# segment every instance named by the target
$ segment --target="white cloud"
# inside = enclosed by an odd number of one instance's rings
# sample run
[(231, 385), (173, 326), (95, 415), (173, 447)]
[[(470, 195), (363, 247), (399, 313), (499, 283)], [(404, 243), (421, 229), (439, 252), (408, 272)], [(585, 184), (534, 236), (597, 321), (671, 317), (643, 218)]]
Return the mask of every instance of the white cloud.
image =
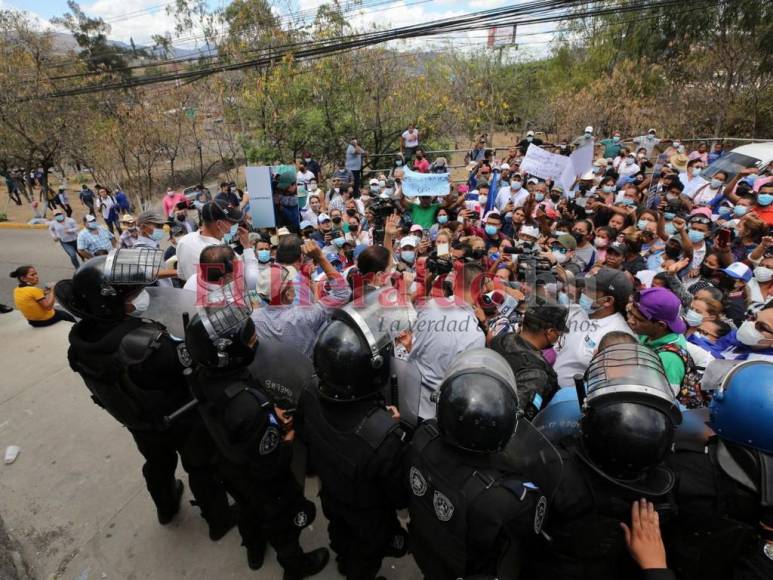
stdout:
[(163, 34), (174, 30), (174, 18), (166, 13), (165, 6), (160, 6), (159, 0), (123, 0), (119, 2), (115, 0), (98, 0), (92, 3), (83, 3), (81, 7), (87, 15), (102, 18), (112, 27), (108, 38), (128, 43), (132, 38), (137, 45), (150, 44), (152, 35), (157, 34)]

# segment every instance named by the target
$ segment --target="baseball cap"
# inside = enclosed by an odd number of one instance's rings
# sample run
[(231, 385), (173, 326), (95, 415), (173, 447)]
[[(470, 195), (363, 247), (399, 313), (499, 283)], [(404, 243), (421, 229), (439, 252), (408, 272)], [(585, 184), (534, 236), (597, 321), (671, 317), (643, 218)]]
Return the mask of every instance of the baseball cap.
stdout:
[(86, 222), (89, 223), (95, 222), (96, 220), (95, 216), (90, 214), (87, 214), (85, 218)]
[(656, 133), (656, 129), (654, 128), (650, 128), (648, 131), (648, 133)]
[(379, 181), (380, 180), (373, 178), (369, 180), (369, 185), (374, 185), (378, 186), (379, 185)]
[(301, 230), (308, 228), (313, 228), (313, 226), (311, 222), (307, 220), (302, 220), (304, 221), (301, 221), (299, 226)]
[(690, 214), (690, 219), (692, 222), (692, 218), (698, 216), (703, 216), (707, 218), (711, 219), (712, 215), (711, 209), (707, 207), (698, 207), (693, 210)]
[(540, 233), (539, 229), (535, 226), (525, 225), (520, 227), (519, 233), (533, 238), (539, 238)]
[(418, 245), (419, 241), (415, 236), (406, 236), (401, 239), (400, 244), (400, 249), (405, 247), (410, 246), (415, 248)]
[(530, 303), (525, 312), (525, 317), (535, 319), (545, 323), (559, 331), (565, 332), (569, 329), (566, 324), (569, 312), (568, 308), (557, 303), (537, 296), (535, 303)]
[(584, 131), (587, 132), (593, 132), (593, 127), (591, 126), (586, 126)]
[(419, 224), (413, 224), (410, 228), (410, 233), (417, 232), (423, 232), (423, 227)]
[(206, 202), (201, 211), (203, 221), (210, 223), (217, 220), (225, 220), (233, 223), (237, 223), (241, 222), (244, 216), (242, 210), (236, 207), (226, 205), (226, 204), (216, 201)]
[(616, 242), (609, 245), (607, 252), (612, 251), (616, 252), (623, 256), (628, 253), (628, 247), (626, 243)]
[(740, 262), (736, 262), (721, 270), (722, 272), (735, 279), (747, 282), (751, 279), (753, 274), (750, 268), (745, 264)]
[(277, 231), (277, 236), (280, 237), (288, 235), (291, 233), (289, 229), (285, 227), (280, 227)]
[(534, 136), (534, 132), (533, 130), (529, 130), (527, 133), (527, 136)]
[(500, 168), (500, 170), (508, 170), (510, 169), (510, 165), (507, 163), (501, 163)]
[(275, 174), (277, 177), (277, 187), (281, 190), (287, 190), (292, 184), (296, 183), (297, 176), (297, 172), (294, 166), (288, 165), (280, 165), (276, 170)]
[(161, 212), (157, 210), (147, 210), (141, 213), (140, 213), (136, 220), (136, 224), (139, 225), (149, 224), (162, 225), (166, 223), (167, 221)]
[(127, 213), (122, 216), (120, 221), (123, 223), (134, 223), (136, 219), (132, 215)]
[(656, 287), (643, 290), (639, 293), (636, 301), (636, 305), (641, 313), (649, 320), (666, 323), (669, 329), (676, 333), (685, 333), (687, 326), (680, 316), (681, 303), (678, 297), (672, 292), (665, 288)]
[(562, 234), (555, 240), (565, 248), (569, 250), (573, 250), (577, 248), (577, 243), (575, 239), (572, 235), (566, 234)]
[(321, 223), (326, 221), (330, 221), (332, 219), (325, 213), (320, 213), (318, 217), (318, 223)]
[(592, 283), (586, 285), (606, 295), (612, 296), (618, 304), (625, 303), (628, 299), (633, 291), (633, 284), (625, 272), (604, 266), (594, 276), (585, 280)]

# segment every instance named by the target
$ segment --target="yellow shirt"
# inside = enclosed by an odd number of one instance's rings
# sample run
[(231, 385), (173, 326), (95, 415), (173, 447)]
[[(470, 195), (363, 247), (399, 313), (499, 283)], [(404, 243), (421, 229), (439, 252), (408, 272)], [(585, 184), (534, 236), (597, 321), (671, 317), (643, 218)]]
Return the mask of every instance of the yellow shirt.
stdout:
[(38, 321), (44, 321), (52, 318), (55, 314), (53, 307), (46, 309), (37, 301), (45, 297), (45, 294), (43, 290), (34, 286), (25, 286), (23, 287), (18, 287), (14, 289), (14, 297), (15, 307), (24, 315), (27, 320)]

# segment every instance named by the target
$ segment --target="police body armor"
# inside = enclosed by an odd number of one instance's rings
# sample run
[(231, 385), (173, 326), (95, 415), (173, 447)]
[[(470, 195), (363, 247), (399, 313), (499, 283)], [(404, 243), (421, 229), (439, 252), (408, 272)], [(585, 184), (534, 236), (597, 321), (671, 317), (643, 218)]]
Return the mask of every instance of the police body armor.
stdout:
[[(383, 408), (374, 405), (372, 410), (367, 414), (353, 432), (343, 432), (336, 429), (325, 419), (317, 390), (307, 389), (302, 396), (304, 434), (314, 448), (314, 453), (310, 454), (310, 458), (323, 483), (323, 493), (332, 497), (337, 501), (355, 508), (371, 508), (389, 506), (383, 492), (374, 485), (362, 485), (365, 481), (362, 471), (371, 457), (375, 454), (387, 438), (393, 435), (401, 439), (406, 436), (402, 426), (392, 418), (391, 414)], [(346, 403), (334, 403), (340, 405)]]
[(95, 403), (102, 407), (123, 425), (132, 430), (161, 430), (165, 428), (163, 418), (186, 402), (187, 394), (184, 388), (177, 393), (165, 384), (159, 384), (157, 389), (141, 388), (131, 377), (132, 368), (143, 363), (160, 347), (163, 340), (170, 340), (163, 325), (151, 321), (134, 318), (129, 318), (113, 326), (96, 342), (87, 339), (87, 334), (100, 332), (101, 328), (90, 321), (84, 320), (73, 326), (70, 335), (70, 347), (68, 351), (68, 360), (72, 369), (80, 374), (89, 390)]
[[(467, 573), (468, 508), (483, 494), (497, 486), (505, 487), (521, 502), (529, 492), (538, 492), (536, 487), (510, 479), (503, 482), (501, 472), (493, 469), (480, 469), (460, 463), (457, 455), (449, 453), (449, 449), (442, 440), (435, 421), (431, 420), (422, 424), (412, 438), (409, 475), (411, 520), (409, 526), (414, 547), (414, 557), (426, 578), (430, 580), (445, 580), (465, 577)], [(546, 503), (542, 497), (537, 504), (535, 523), (541, 525)], [(491, 531), (498, 532), (501, 526), (493, 525)]]

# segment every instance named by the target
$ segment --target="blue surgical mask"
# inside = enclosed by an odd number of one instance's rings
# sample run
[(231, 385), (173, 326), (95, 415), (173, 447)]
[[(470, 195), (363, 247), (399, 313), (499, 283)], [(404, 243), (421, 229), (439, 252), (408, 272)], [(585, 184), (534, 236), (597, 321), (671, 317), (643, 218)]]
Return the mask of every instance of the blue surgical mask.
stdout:
[(543, 201), (545, 196), (544, 195), (543, 193), (536, 193), (535, 195), (535, 199), (537, 202), (541, 202)]
[(733, 209), (733, 213), (737, 216), (739, 217), (743, 216), (747, 213), (748, 209), (747, 206), (740, 205), (736, 205)]
[(231, 226), (229, 230), (223, 237), (223, 243), (229, 244), (233, 240), (237, 233), (238, 229), (238, 223), (236, 223)]
[(346, 241), (344, 237), (340, 237), (333, 240), (333, 244), (337, 247), (340, 248), (344, 245)]
[(702, 323), (704, 318), (702, 314), (690, 308), (686, 313), (684, 317), (685, 321), (689, 327), (698, 327)]
[(400, 258), (405, 262), (411, 264), (414, 262), (415, 258), (415, 252), (413, 251), (409, 251), (405, 250), (400, 252)]
[(558, 295), (558, 303), (563, 306), (569, 306), (570, 302), (568, 294), (565, 292), (559, 292)]
[(720, 206), (718, 212), (719, 216), (724, 218), (730, 216), (731, 212), (730, 208), (726, 206)]
[(164, 238), (165, 234), (164, 230), (161, 228), (155, 228), (151, 233), (150, 238), (155, 241), (160, 241)]
[(637, 223), (637, 228), (642, 231), (646, 230), (648, 225), (650, 222), (646, 220), (639, 220)]
[(521, 189), (522, 187), (522, 182), (520, 181), (512, 181), (510, 185), (510, 186), (512, 190), (517, 191)]
[(723, 182), (718, 179), (711, 179), (710, 183), (710, 187), (713, 189), (719, 189)]
[(89, 230), (95, 230), (98, 228), (98, 224), (95, 222), (88, 222), (86, 226)]
[(269, 262), (271, 258), (271, 254), (270, 250), (258, 250), (257, 253), (257, 257), (259, 262), (262, 263), (267, 263)]
[(442, 225), (442, 224), (446, 224), (448, 221), (448, 216), (446, 215), (439, 215), (437, 219), (438, 223)]
[(675, 213), (669, 212), (664, 212), (664, 218), (666, 221), (670, 221), (674, 219), (675, 217)]
[(773, 203), (773, 194), (758, 194), (757, 197), (757, 201), (758, 205), (763, 206), (767, 206)]
[(595, 301), (583, 293), (581, 293), (578, 302), (580, 307), (588, 314), (592, 314), (598, 310), (599, 310), (599, 306), (595, 306)]
[(690, 229), (688, 232), (688, 237), (692, 243), (698, 243), (702, 242), (705, 238), (705, 233), (697, 230)]
[(495, 236), (498, 230), (498, 228), (497, 227), (493, 225), (487, 224), (484, 229), (485, 229), (485, 233), (490, 236)]
[(664, 227), (665, 233), (669, 236), (675, 235), (677, 231), (675, 226), (673, 225), (675, 224), (668, 222), (670, 223), (666, 223)]
[(629, 206), (633, 206), (637, 203), (635, 201), (629, 198), (622, 198), (621, 203), (624, 205)]
[(616, 143), (620, 141), (620, 137), (618, 136), (613, 136), (613, 141)]
[(65, 218), (65, 216), (60, 214), (61, 215), (57, 215), (55, 218), (57, 222), (63, 222)]
[(615, 190), (615, 188), (616, 187), (607, 185), (608, 186), (602, 186), (602, 191), (605, 193), (613, 193)]

